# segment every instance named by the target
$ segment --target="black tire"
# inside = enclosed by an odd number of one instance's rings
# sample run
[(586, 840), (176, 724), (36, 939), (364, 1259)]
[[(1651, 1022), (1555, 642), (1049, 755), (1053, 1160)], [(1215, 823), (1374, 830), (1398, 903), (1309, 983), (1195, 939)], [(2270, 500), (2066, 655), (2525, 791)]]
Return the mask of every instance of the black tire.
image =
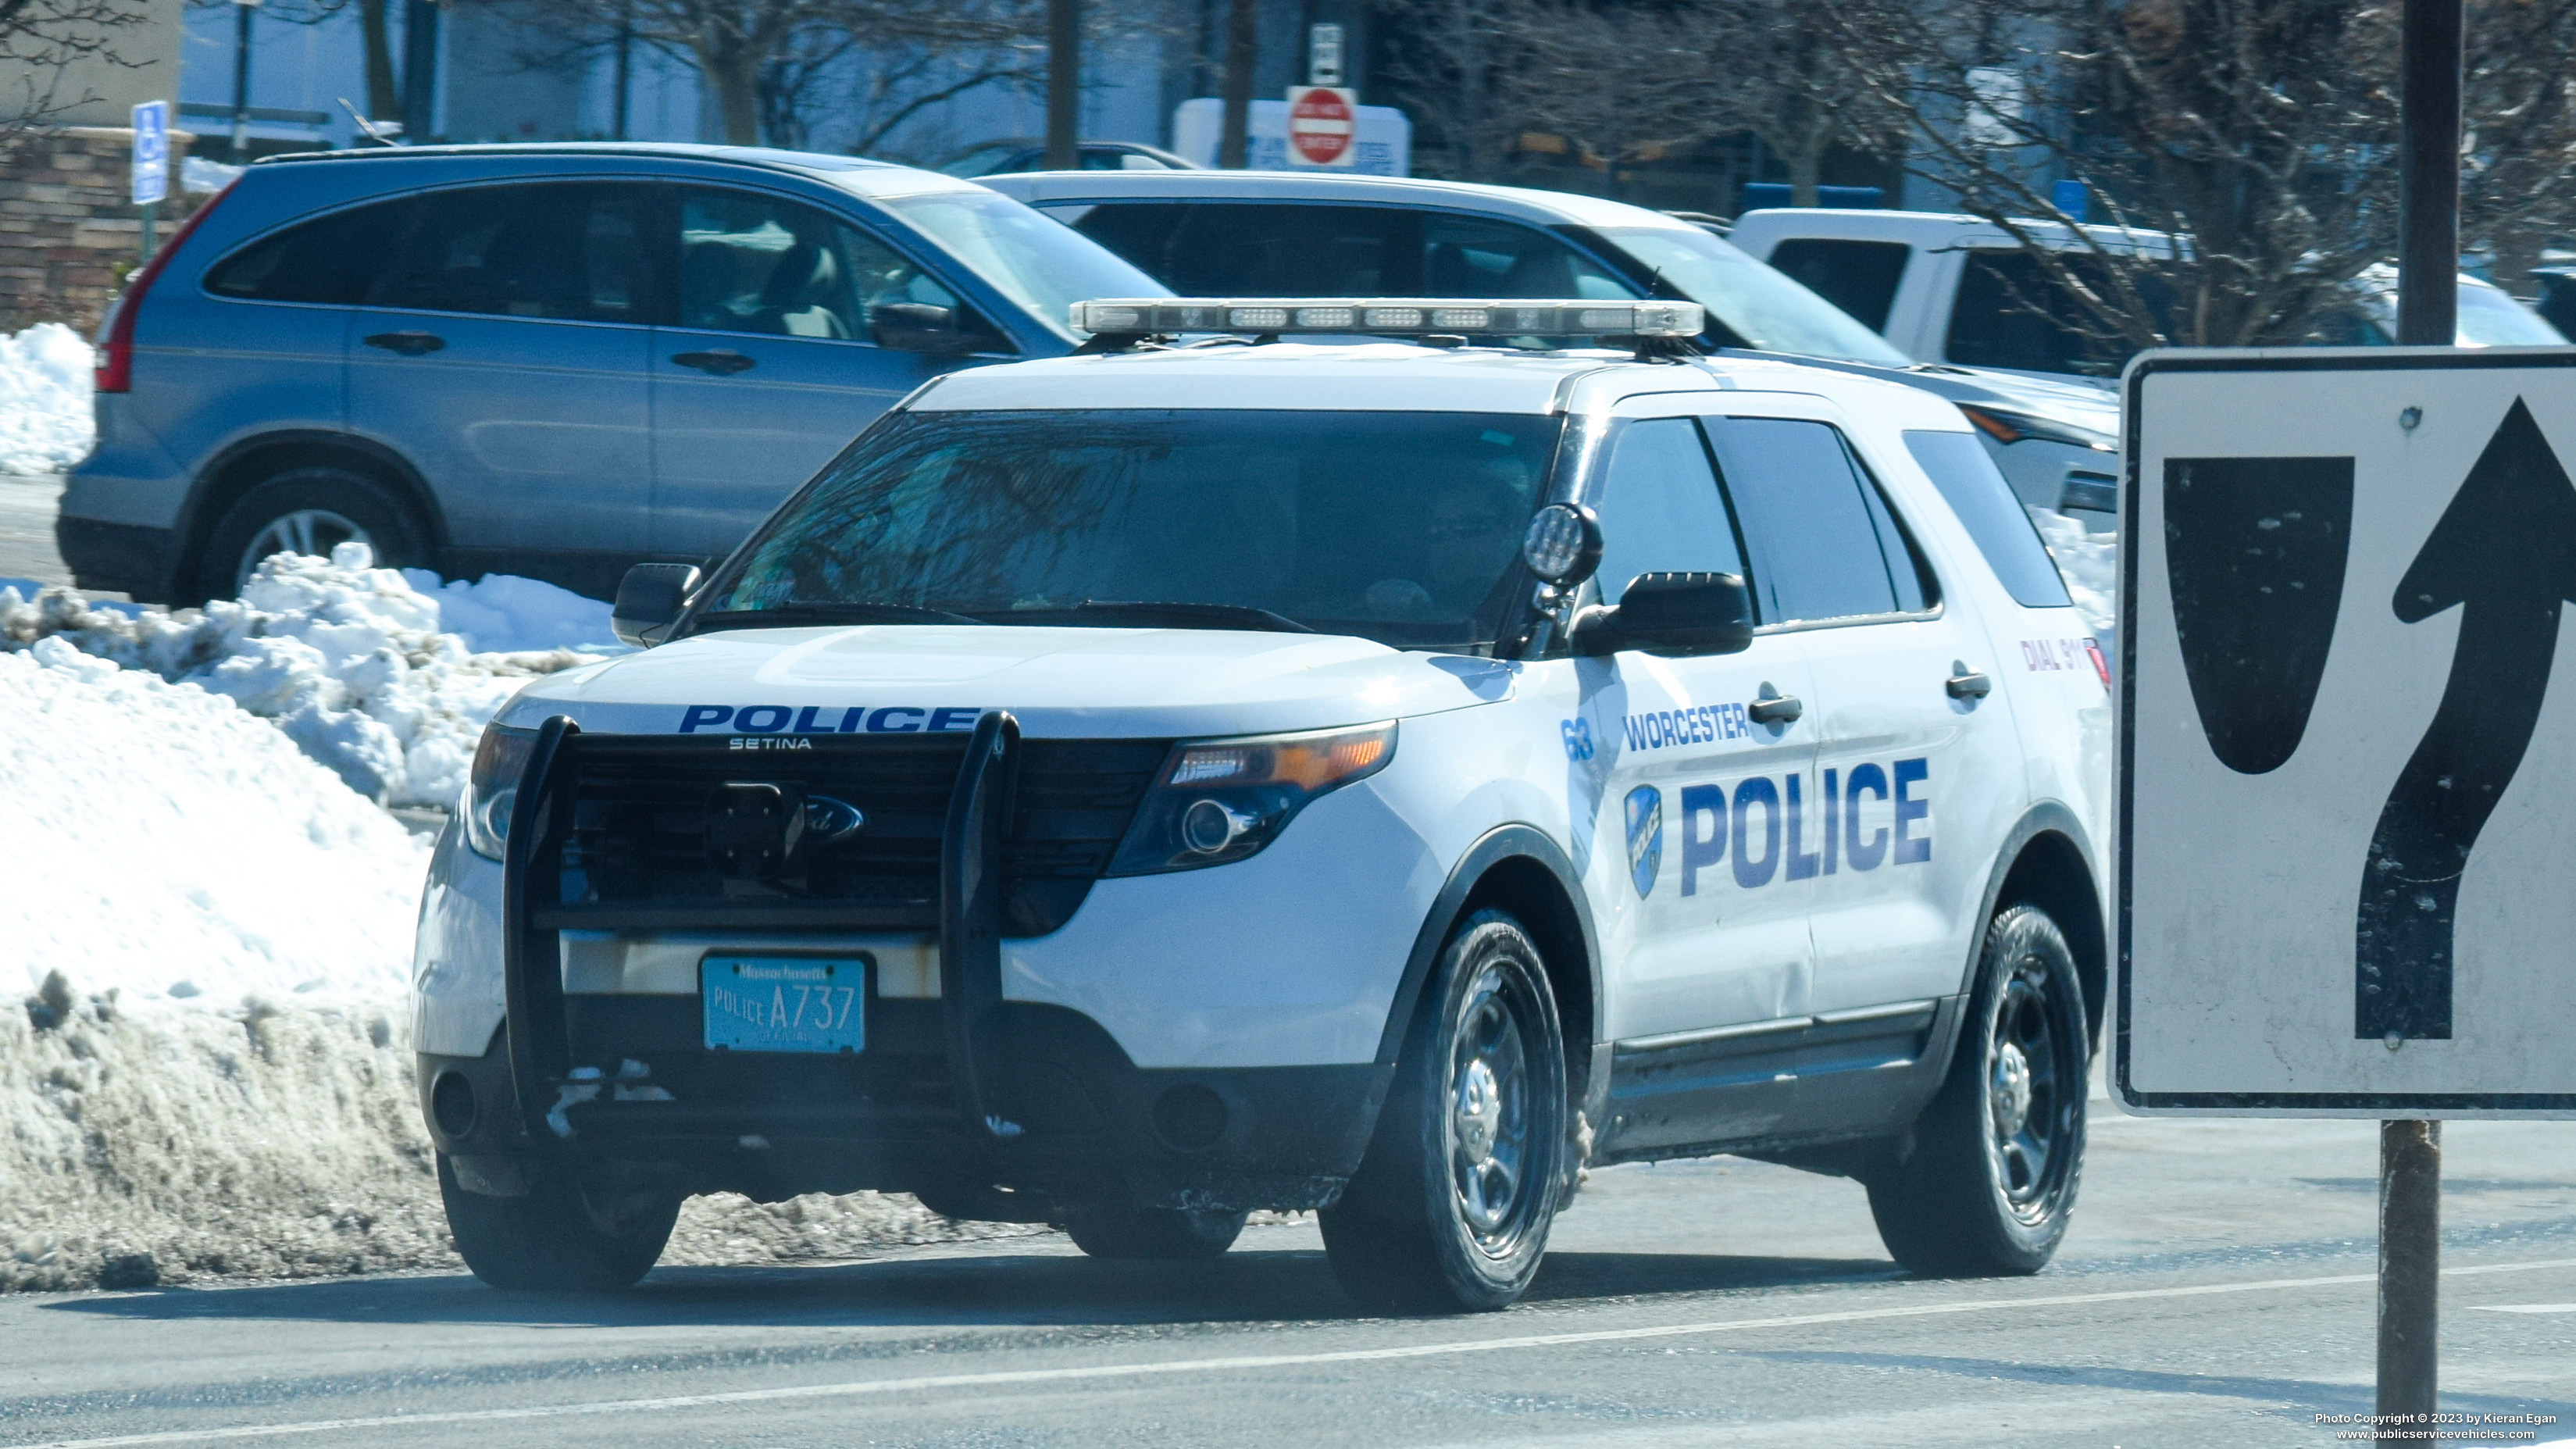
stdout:
[(1123, 1207), (1094, 1208), (1067, 1220), (1062, 1226), (1074, 1243), (1091, 1257), (1116, 1260), (1209, 1261), (1228, 1252), (1245, 1225), (1247, 1213)]
[(347, 468), (319, 465), (288, 469), (259, 483), (227, 509), (208, 534), (192, 569), (191, 602), (237, 597), (252, 567), (285, 537), (296, 539), (292, 552), (309, 550), (326, 557), (335, 543), (355, 540), (369, 543), (379, 568), (421, 567), (430, 564), (427, 530), (407, 501), (379, 480)]
[(436, 1157), (440, 1193), (457, 1250), (475, 1276), (494, 1288), (554, 1292), (614, 1291), (630, 1286), (654, 1266), (671, 1234), (681, 1199), (670, 1194), (625, 1194), (612, 1199), (604, 1212), (598, 1199), (584, 1190), (573, 1163), (552, 1159), (539, 1166), (531, 1192), (518, 1198), (489, 1197), (460, 1186), (446, 1153)]
[(1507, 1307), (1524, 1293), (1538, 1268), (1570, 1168), (1568, 1079), (1559, 1015), (1537, 945), (1513, 917), (1487, 909), (1471, 916), (1452, 933), (1409, 1030), (1395, 1080), (1369, 1149), (1338, 1204), (1319, 1214), (1330, 1265), (1346, 1293), (1371, 1308), (1400, 1312), (1492, 1311)]
[(2058, 925), (2039, 908), (2017, 903), (1998, 912), (1986, 934), (1976, 982), (1944, 1086), (1916, 1123), (1905, 1155), (1866, 1177), (1870, 1207), (1883, 1241), (1898, 1264), (1918, 1275), (1945, 1277), (2028, 1275), (2046, 1266), (2067, 1230), (2080, 1182), (2090, 1064), (2088, 1019), (2074, 960)]

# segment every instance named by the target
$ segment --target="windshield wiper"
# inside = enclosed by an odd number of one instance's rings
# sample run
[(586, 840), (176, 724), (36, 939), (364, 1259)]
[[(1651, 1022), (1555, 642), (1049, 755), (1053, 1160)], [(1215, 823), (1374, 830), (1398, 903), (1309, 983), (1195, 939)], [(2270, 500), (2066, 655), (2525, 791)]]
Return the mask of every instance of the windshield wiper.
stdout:
[(927, 607), (885, 602), (850, 602), (816, 603), (796, 602), (767, 609), (711, 611), (697, 615), (692, 621), (693, 627), (783, 627), (822, 623), (855, 623), (868, 622), (982, 625), (989, 622), (970, 615)]
[(1032, 614), (1081, 614), (1109, 615), (1167, 622), (1177, 626), (1198, 626), (1281, 632), (1317, 633), (1313, 627), (1269, 610), (1251, 606), (1171, 601), (1126, 601), (1086, 599), (1077, 604), (1058, 608), (1013, 611), (1007, 617), (1015, 623)]

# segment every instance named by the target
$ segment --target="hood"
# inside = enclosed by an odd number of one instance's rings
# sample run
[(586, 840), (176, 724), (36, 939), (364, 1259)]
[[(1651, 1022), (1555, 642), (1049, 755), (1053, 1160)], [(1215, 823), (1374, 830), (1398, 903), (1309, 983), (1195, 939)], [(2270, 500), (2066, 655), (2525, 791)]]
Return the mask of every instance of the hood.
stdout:
[(963, 732), (987, 709), (1008, 709), (1029, 736), (1049, 738), (1193, 738), (1325, 728), (1440, 712), (1510, 698), (1518, 666), (1480, 658), (1401, 651), (1355, 637), (1216, 630), (981, 626), (869, 625), (743, 630), (703, 635), (539, 680), (514, 698), (499, 718), (529, 728), (560, 712), (588, 730), (617, 733)]
[(2120, 398), (2115, 384), (2068, 375), (2043, 375), (1942, 364), (1916, 364), (1900, 367), (1790, 354), (1730, 352), (1729, 356), (1763, 356), (1797, 364), (1872, 377), (1928, 391), (1956, 403), (1980, 405), (2058, 422), (2115, 440), (2120, 434)]

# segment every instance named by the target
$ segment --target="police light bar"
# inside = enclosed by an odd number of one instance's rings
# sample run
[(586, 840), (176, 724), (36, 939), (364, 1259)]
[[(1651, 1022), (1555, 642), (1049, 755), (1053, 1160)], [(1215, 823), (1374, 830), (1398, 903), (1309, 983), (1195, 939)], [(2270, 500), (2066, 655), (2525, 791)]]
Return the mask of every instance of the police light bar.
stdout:
[(1184, 299), (1109, 299), (1075, 302), (1069, 310), (1073, 328), (1094, 334), (1165, 335), (1193, 332), (1321, 333), (1389, 335), (1695, 337), (1705, 328), (1704, 308), (1698, 303), (1667, 301), (1499, 300), (1390, 298), (1192, 298)]

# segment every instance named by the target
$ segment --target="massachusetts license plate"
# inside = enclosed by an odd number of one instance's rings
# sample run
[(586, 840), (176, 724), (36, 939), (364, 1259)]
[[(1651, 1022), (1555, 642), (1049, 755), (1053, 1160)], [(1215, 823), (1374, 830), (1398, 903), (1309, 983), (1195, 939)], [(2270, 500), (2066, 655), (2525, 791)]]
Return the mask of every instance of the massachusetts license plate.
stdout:
[(705, 1046), (712, 1050), (807, 1053), (856, 1053), (864, 1048), (866, 965), (864, 958), (775, 957), (710, 955), (701, 960), (701, 988)]

